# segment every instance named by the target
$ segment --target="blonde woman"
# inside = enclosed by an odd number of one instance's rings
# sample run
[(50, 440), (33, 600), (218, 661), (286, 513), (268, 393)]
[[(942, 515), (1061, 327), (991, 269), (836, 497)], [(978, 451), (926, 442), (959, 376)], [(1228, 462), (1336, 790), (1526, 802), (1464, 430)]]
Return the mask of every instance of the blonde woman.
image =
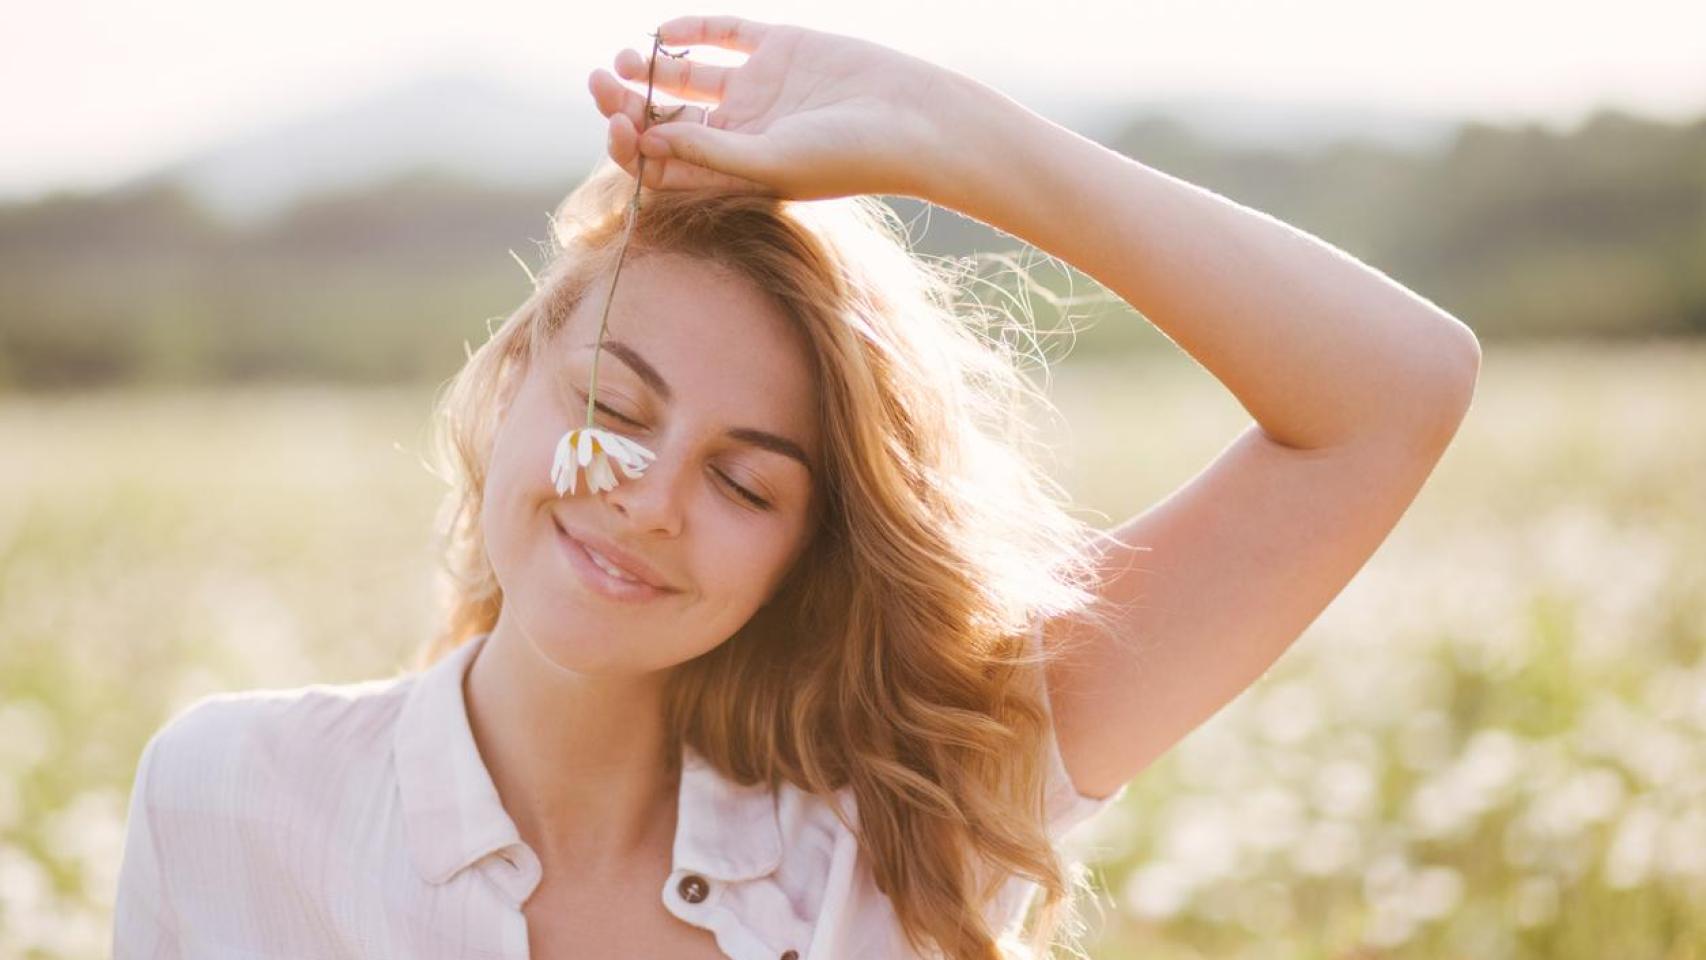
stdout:
[[(1304, 233), (1080, 138), (971, 79), (867, 41), (734, 17), (679, 17), (658, 28), (666, 52), (708, 44), (748, 54), (737, 67), (624, 51), (589, 87), (609, 126), (609, 156), (556, 212), (553, 254), (530, 296), (476, 353), (441, 398), (449, 616), (412, 668), (370, 683), (211, 695), (156, 731), (139, 761), (117, 909), (116, 957), (729, 958), (736, 960), (1040, 956), (1070, 940), (1075, 867), (1060, 853), (1065, 832), (1110, 805), (1135, 775), (1261, 675), (1358, 570), (1410, 504), (1469, 407), (1481, 351), (1467, 327), (1373, 270)], [(1182, 489), (1108, 532), (1081, 525), (1029, 457), (1020, 359), (957, 304), (955, 274), (914, 257), (872, 193), (920, 197), (992, 224), (1082, 269), (1126, 300), (1231, 389), (1255, 422)], [(695, 103), (664, 118), (628, 80)]]

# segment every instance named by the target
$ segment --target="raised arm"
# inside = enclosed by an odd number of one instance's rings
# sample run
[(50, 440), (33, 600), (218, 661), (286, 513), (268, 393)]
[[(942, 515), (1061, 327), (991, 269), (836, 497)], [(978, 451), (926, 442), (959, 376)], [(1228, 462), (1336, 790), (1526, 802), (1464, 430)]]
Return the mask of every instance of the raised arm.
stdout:
[(1256, 421), (1198, 474), (1159, 503), (1118, 525), (1102, 552), (1104, 604), (1120, 611), (1113, 635), (1095, 633), (1081, 621), (1062, 619), (1045, 625), (1045, 642), (1074, 639), (1050, 679), (1062, 757), (1082, 793), (1109, 795), (1258, 678), (1326, 607), (1383, 541), (1434, 468), (1469, 407), (1480, 364), (1480, 345), (1467, 326), (1374, 269), (1299, 229), (1097, 145), (969, 78), (957, 77), (944, 107), (944, 163), (925, 191), (928, 198), (1001, 228), (1076, 266), (1132, 305), (1227, 387)]
[[(1470, 404), (1480, 362), (1479, 344), (1466, 326), (1372, 268), (1302, 231), (1089, 141), (970, 78), (864, 40), (734, 17), (682, 17), (659, 26), (664, 44), (714, 44), (749, 54), (738, 68), (696, 65), (683, 58), (656, 62), (659, 88), (703, 104), (652, 127), (643, 118), (640, 96), (603, 70), (588, 85), (610, 125), (610, 156), (633, 173), (640, 153), (648, 158), (643, 177), (652, 188), (719, 184), (807, 200), (862, 192), (914, 195), (985, 221), (1074, 265), (1127, 301), (1224, 384), (1255, 420), (1213, 462), (1162, 501), (1116, 527), (1102, 547), (1101, 605), (1116, 614), (1109, 634), (1064, 617), (1044, 625), (1045, 644), (1074, 639), (1047, 678), (1063, 762), (1081, 792), (1096, 798), (1110, 794), (1258, 678), (1338, 594), (1390, 532), (1438, 461)], [(647, 77), (647, 62), (625, 50), (615, 65), (631, 81)]]

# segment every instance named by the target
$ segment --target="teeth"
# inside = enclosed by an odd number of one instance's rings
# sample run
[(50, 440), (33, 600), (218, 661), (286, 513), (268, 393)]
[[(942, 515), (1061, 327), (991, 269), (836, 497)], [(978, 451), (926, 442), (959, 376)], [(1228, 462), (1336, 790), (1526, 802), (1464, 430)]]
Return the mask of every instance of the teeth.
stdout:
[(589, 546), (582, 546), (598, 566), (606, 572), (620, 579), (637, 582), (637, 578), (630, 576), (612, 564), (600, 554)]

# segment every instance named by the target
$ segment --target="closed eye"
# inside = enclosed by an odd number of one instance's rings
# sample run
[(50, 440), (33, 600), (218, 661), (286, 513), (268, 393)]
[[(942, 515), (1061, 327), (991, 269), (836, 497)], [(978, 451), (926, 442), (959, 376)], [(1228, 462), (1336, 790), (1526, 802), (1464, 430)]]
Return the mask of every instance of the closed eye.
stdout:
[[(736, 482), (722, 471), (712, 471), (739, 496), (756, 508), (762, 510), (769, 510), (773, 506), (769, 501)], [(643, 425), (634, 420), (619, 413), (599, 401), (594, 401), (595, 410), (629, 426), (643, 429)], [(585, 392), (577, 391), (584, 400)]]
[[(614, 410), (606, 405), (601, 401), (595, 401), (594, 409), (620, 422), (633, 427), (643, 429), (643, 424)], [(587, 398), (586, 392), (576, 389), (576, 393), (583, 403)]]
[(640, 423), (613, 410), (606, 406), (601, 402), (595, 402), (594, 408), (623, 423), (637, 428), (642, 426)]
[(769, 502), (743, 487), (724, 474), (720, 471), (713, 471), (738, 494), (758, 508), (768, 510), (771, 506)]

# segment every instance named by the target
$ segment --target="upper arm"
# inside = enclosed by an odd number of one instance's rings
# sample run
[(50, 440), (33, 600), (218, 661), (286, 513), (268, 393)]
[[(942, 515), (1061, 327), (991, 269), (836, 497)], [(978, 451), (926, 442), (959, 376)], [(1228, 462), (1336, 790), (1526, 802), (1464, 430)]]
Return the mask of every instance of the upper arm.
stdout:
[(146, 744), (140, 757), (129, 800), (125, 835), (114, 905), (112, 955), (116, 958), (165, 958), (179, 956), (176, 916), (167, 891), (157, 832), (154, 826), (151, 790), (163, 731), (157, 731)]
[[(244, 767), (255, 751), (251, 735), (258, 703), (240, 693), (215, 693), (204, 696), (183, 707), (151, 735), (140, 756), (131, 791), (114, 910), (113, 957), (158, 960), (180, 956), (185, 927), (189, 920), (182, 911), (198, 909), (196, 898), (205, 886), (210, 854), (222, 833), (217, 828), (240, 783), (254, 778), (253, 770)], [(195, 876), (184, 869), (194, 864)]]
[(1097, 611), (1109, 617), (1105, 629), (1069, 614), (1045, 622), (1044, 643), (1059, 651), (1046, 668), (1061, 756), (1081, 792), (1094, 798), (1112, 793), (1255, 681), (1339, 593), (1390, 532), (1436, 464), (1468, 405), (1466, 401), (1421, 429), (1388, 433), (1325, 449), (1303, 450), (1281, 445), (1253, 424), (1200, 473), (1153, 507), (1119, 525), (1098, 552)]

